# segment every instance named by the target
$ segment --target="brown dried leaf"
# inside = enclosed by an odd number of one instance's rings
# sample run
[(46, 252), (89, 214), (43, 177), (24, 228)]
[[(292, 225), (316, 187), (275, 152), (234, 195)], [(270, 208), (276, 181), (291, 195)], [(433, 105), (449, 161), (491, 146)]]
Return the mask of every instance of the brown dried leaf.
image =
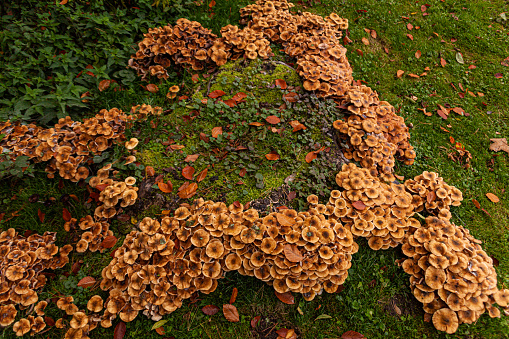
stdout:
[(105, 237), (101, 244), (101, 247), (106, 248), (113, 248), (117, 241), (117, 239), (115, 236), (111, 235), (106, 237)]
[(155, 169), (151, 166), (147, 166), (145, 169), (145, 173), (147, 177), (151, 177), (155, 175)]
[(226, 94), (224, 91), (220, 90), (216, 90), (214, 91), (209, 94), (209, 98), (217, 98)]
[(491, 144), (489, 148), (491, 150), (496, 152), (500, 151), (504, 151), (508, 153), (509, 153), (509, 146), (507, 142), (506, 138), (493, 138), (491, 139), (490, 140)]
[(285, 80), (281, 79), (276, 79), (275, 82), (276, 86), (279, 86), (282, 90), (283, 88), (283, 90), (287, 88), (287, 82), (286, 84)]
[(289, 102), (297, 102), (299, 98), (299, 95), (295, 92), (291, 92), (283, 95), (283, 99)]
[(45, 222), (44, 221), (45, 215), (39, 208), (38, 211), (38, 217), (41, 223)]
[(87, 276), (80, 280), (77, 285), (78, 287), (82, 287), (85, 288), (93, 286), (96, 282), (96, 281), (93, 277), (89, 276)]
[(193, 183), (185, 182), (179, 189), (179, 190), (178, 194), (180, 198), (185, 199), (186, 199), (190, 198), (196, 194), (197, 187), (198, 187), (197, 183)]
[(305, 158), (306, 162), (309, 163), (315, 159), (317, 158), (317, 153), (314, 151), (312, 151), (308, 153)]
[(418, 60), (421, 56), (421, 51), (419, 50), (418, 50), (415, 52), (415, 56)]
[(397, 74), (398, 79), (399, 78), (406, 72), (402, 70), (398, 70), (396, 76)]
[(370, 44), (368, 39), (364, 37), (362, 39), (363, 44), (368, 45)]
[(252, 328), (256, 328), (257, 325), (261, 318), (261, 316), (257, 316), (253, 318), (250, 323)]
[(214, 305), (207, 305), (202, 308), (202, 312), (207, 315), (209, 315), (211, 316), (219, 312), (220, 308)]
[(226, 319), (231, 322), (239, 322), (240, 320), (237, 308), (233, 305), (229, 304), (224, 304), (223, 307), (223, 313)]
[(199, 137), (200, 139), (201, 140), (207, 143), (209, 143), (210, 140), (209, 139), (206, 135), (205, 133), (200, 133)]
[(479, 209), (481, 208), (480, 204), (476, 199), (472, 199), (472, 201), (475, 207)]
[(66, 221), (70, 221), (72, 217), (71, 218), (71, 213), (66, 209), (68, 208), (63, 208), (62, 215), (64, 220)]
[(222, 127), (214, 127), (212, 130), (212, 137), (216, 138), (221, 134), (223, 133)]
[(291, 262), (301, 262), (304, 258), (301, 253), (297, 246), (294, 244), (288, 244), (288, 243), (284, 245), (283, 249), (285, 257)]
[(284, 303), (287, 304), (291, 305), (295, 303), (294, 296), (290, 293), (292, 292), (281, 293), (274, 291), (277, 298)]
[(235, 286), (232, 291), (232, 293), (231, 297), (229, 301), (230, 304), (233, 304), (236, 300), (238, 294), (238, 290)]
[(293, 226), (296, 222), (294, 218), (290, 217), (287, 216), (281, 213), (277, 213), (276, 216), (277, 220), (281, 226)]
[(296, 132), (300, 130), (304, 130), (308, 128), (305, 126), (297, 120), (293, 120), (295, 121), (290, 121), (290, 124), (293, 128), (292, 132)]
[(366, 207), (366, 205), (361, 201), (356, 201), (352, 203), (352, 205), (355, 209), (360, 210), (364, 210)]
[(200, 182), (204, 180), (208, 172), (208, 168), (206, 168), (200, 172), (196, 178), (197, 182)]
[(440, 63), (442, 67), (445, 67), (447, 63), (445, 59), (443, 58), (441, 58)]
[(193, 162), (197, 160), (200, 155), (201, 154), (192, 154), (194, 155), (189, 155), (183, 160), (186, 162)]
[(500, 200), (495, 194), (491, 193), (486, 193), (486, 195), (490, 201), (495, 202), (493, 203), (498, 203)]
[(371, 30), (370, 33), (371, 37), (374, 39), (378, 38), (377, 37), (377, 32), (375, 30)]
[(99, 84), (98, 88), (101, 92), (105, 90), (110, 86), (111, 82), (111, 80), (107, 79), (106, 80), (102, 80)]
[(120, 321), (116, 326), (114, 332), (114, 339), (121, 339), (125, 336), (126, 330), (126, 324), (122, 321)]
[(432, 191), (428, 192), (426, 199), (427, 199), (427, 203), (429, 204), (435, 200), (436, 199), (436, 195), (435, 191)]
[(243, 177), (247, 174), (247, 170), (246, 168), (242, 168), (240, 171), (239, 175), (242, 177)]
[(159, 90), (158, 86), (154, 84), (148, 84), (146, 87), (147, 90), (152, 93), (157, 93)]
[(158, 182), (157, 184), (160, 190), (164, 193), (168, 193), (172, 192), (173, 188), (171, 181), (168, 181), (168, 183), (165, 183), (161, 181), (162, 182)]
[(272, 115), (270, 116), (269, 116), (265, 119), (268, 123), (273, 124), (277, 124), (281, 122), (279, 121), (281, 121), (279, 117)]
[(194, 168), (190, 166), (187, 166), (182, 169), (182, 176), (187, 179), (192, 181), (195, 170)]
[(271, 152), (265, 155), (265, 157), (269, 160), (270, 160), (274, 161), (279, 159), (280, 158), (279, 153), (278, 155), (275, 151), (271, 151)]
[(343, 333), (341, 337), (341, 339), (365, 339), (366, 337), (359, 333), (355, 331), (348, 331), (344, 333)]

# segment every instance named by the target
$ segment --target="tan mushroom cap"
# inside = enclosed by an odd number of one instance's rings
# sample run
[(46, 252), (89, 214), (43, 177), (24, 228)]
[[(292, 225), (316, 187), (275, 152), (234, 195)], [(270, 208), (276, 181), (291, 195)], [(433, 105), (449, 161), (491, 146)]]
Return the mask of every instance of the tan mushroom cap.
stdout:
[(447, 278), (447, 277), (444, 270), (431, 266), (426, 269), (425, 276), (425, 280), (427, 285), (432, 288), (436, 290), (442, 288)]
[(70, 322), (70, 326), (75, 329), (82, 328), (86, 325), (88, 324), (89, 320), (88, 316), (83, 312), (75, 312)]
[(44, 310), (47, 306), (48, 305), (47, 301), (41, 301), (35, 306), (34, 310), (35, 309), (37, 315), (42, 316), (45, 314), (44, 311)]
[(28, 319), (24, 318), (23, 318), (13, 324), (13, 330), (16, 334), (16, 335), (20, 337), (24, 335), (30, 331), (31, 327), (30, 321)]
[(14, 304), (10, 304), (8, 305), (0, 306), (0, 326), (6, 327), (13, 323), (17, 314), (17, 311)]
[(103, 301), (102, 297), (98, 295), (95, 295), (91, 297), (91, 298), (87, 303), (87, 309), (92, 312), (100, 312), (103, 308)]
[(495, 301), (499, 306), (506, 307), (509, 305), (509, 289), (502, 289), (504, 290), (499, 290), (497, 293), (493, 294), (493, 297)]
[(432, 319), (433, 324), (437, 330), (443, 331), (449, 334), (455, 333), (458, 328), (459, 323), (458, 318), (455, 312), (448, 308), (442, 308), (434, 313)]
[(225, 259), (225, 264), (228, 269), (233, 271), (234, 270), (238, 270), (242, 265), (242, 259), (238, 254), (234, 253), (231, 253), (227, 255)]
[(210, 233), (207, 231), (203, 229), (198, 229), (200, 230), (195, 231), (191, 238), (191, 241), (194, 246), (198, 247), (202, 247), (206, 246), (209, 242), (210, 238)]
[(225, 250), (224, 246), (223, 245), (220, 241), (216, 240), (217, 241), (211, 241), (207, 244), (206, 248), (206, 252), (207, 256), (212, 257), (210, 258), (216, 259), (220, 258), (223, 254)]
[(129, 150), (131, 150), (135, 148), (138, 145), (139, 141), (137, 138), (131, 138), (130, 140), (125, 143), (125, 147)]

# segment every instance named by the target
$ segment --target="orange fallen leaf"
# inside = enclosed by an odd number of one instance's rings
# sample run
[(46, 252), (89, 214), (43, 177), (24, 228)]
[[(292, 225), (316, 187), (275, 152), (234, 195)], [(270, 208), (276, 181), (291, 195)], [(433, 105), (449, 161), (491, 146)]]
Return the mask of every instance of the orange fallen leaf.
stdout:
[(371, 37), (374, 39), (378, 38), (377, 37), (377, 32), (375, 30), (371, 30), (370, 33)]
[(450, 136), (449, 140), (450, 138), (450, 143), (453, 144), (455, 143), (455, 139), (451, 136)]
[(231, 322), (239, 322), (240, 320), (237, 308), (233, 305), (229, 304), (225, 304), (224, 306), (223, 304), (223, 313), (226, 319)]
[(408, 23), (406, 27), (407, 27), (408, 30), (412, 30), (413, 29), (413, 25), (410, 23)]
[(476, 208), (480, 209), (481, 208), (480, 204), (477, 200), (473, 199), (472, 200), (472, 201)]
[(190, 198), (196, 194), (197, 187), (198, 187), (197, 183), (192, 182), (194, 183), (185, 182), (179, 189), (178, 192), (179, 197), (183, 199), (187, 199)]
[(195, 170), (194, 168), (190, 166), (187, 166), (182, 169), (182, 176), (187, 179), (192, 181)]
[(201, 154), (192, 154), (194, 155), (189, 155), (183, 160), (186, 162), (193, 162), (197, 160), (200, 155)]
[(295, 303), (294, 297), (290, 292), (282, 293), (275, 291), (275, 294), (278, 299), (284, 303), (287, 304), (291, 305)]
[(306, 162), (309, 163), (313, 161), (313, 160), (317, 158), (317, 153), (316, 153), (313, 151), (312, 151), (308, 153), (305, 158)]
[(283, 249), (285, 257), (288, 261), (296, 263), (301, 262), (304, 258), (302, 254), (298, 248), (295, 244), (288, 244), (288, 243), (284, 245)]
[(151, 166), (147, 166), (145, 169), (145, 173), (147, 177), (150, 177), (155, 175), (155, 169)]
[(456, 107), (452, 109), (452, 111), (460, 115), (464, 116), (465, 114), (464, 110), (460, 107)]
[(105, 90), (110, 86), (111, 82), (111, 80), (107, 79), (106, 80), (102, 80), (99, 84), (98, 88), (101, 92)]
[(265, 155), (265, 156), (268, 160), (272, 160), (274, 161), (279, 159), (280, 157), (278, 153), (274, 151), (271, 151), (271, 152)]
[(490, 201), (495, 202), (493, 203), (498, 203), (500, 200), (495, 194), (491, 193), (486, 193), (486, 195)]
[(243, 92), (239, 92), (233, 96), (232, 99), (236, 101), (236, 102), (240, 102), (241, 101), (247, 97), (247, 94)]
[(276, 79), (275, 82), (276, 86), (279, 86), (282, 90), (283, 88), (283, 90), (287, 88), (287, 82), (286, 84), (285, 80), (281, 79)]
[(210, 98), (217, 98), (226, 94), (224, 91), (220, 90), (216, 90), (212, 92), (208, 95), (209, 97)]
[(445, 67), (447, 63), (445, 59), (443, 58), (441, 58), (440, 63), (442, 67)]
[(164, 335), (165, 333), (165, 331), (163, 327), (159, 327), (154, 330), (160, 335)]
[(421, 56), (421, 51), (419, 50), (418, 50), (415, 52), (415, 56), (418, 60)]
[(148, 84), (146, 87), (147, 90), (152, 93), (157, 93), (159, 90), (158, 86), (154, 84)]
[(413, 41), (414, 39), (412, 35), (410, 34), (406, 34), (407, 37)]
[(96, 282), (96, 281), (93, 277), (89, 276), (87, 276), (80, 280), (77, 285), (78, 287), (82, 287), (85, 288), (93, 286)]
[(161, 181), (157, 183), (159, 189), (164, 193), (168, 193), (172, 192), (173, 188), (171, 181), (168, 181), (168, 183), (165, 183)]
[(215, 6), (216, 5), (216, 1), (214, 0), (212, 0), (209, 4), (209, 8), (211, 8)]
[(195, 82), (199, 81), (199, 74), (193, 74), (192, 77), (192, 81)]
[(116, 243), (118, 239), (114, 236), (112, 235), (105, 237), (103, 241), (101, 243), (101, 247), (106, 248), (112, 248)]
[(296, 223), (295, 219), (291, 217), (289, 217), (281, 213), (276, 213), (276, 218), (280, 225), (283, 226), (287, 227), (295, 225)]
[(214, 127), (212, 130), (212, 137), (216, 138), (221, 134), (223, 133), (222, 127)]
[(268, 123), (273, 124), (277, 124), (281, 121), (279, 117), (272, 115), (270, 116), (269, 116), (265, 119)]
[(352, 205), (355, 209), (360, 210), (364, 210), (366, 207), (366, 205), (361, 201), (356, 201), (352, 203)]
[(364, 37), (362, 39), (363, 44), (368, 45), (370, 44), (368, 39)]
[(409, 73), (408, 76), (415, 78), (419, 78), (421, 76), (411, 73)]
[(398, 70), (397, 73), (397, 77), (399, 78), (406, 72), (402, 70)]
[(208, 169), (206, 168), (203, 170), (197, 175), (196, 180), (198, 182), (200, 182), (204, 180), (208, 172)]
[(246, 168), (242, 168), (239, 173), (239, 176), (243, 177), (247, 174), (247, 170)]
[(227, 99), (229, 100), (223, 101), (223, 102), (230, 107), (235, 107), (237, 103), (236, 101), (232, 99)]
[(258, 122), (252, 122), (247, 125), (249, 125), (258, 127), (263, 126), (264, 126), (264, 123)]
[(232, 291), (232, 294), (229, 301), (230, 304), (233, 304), (236, 300), (238, 294), (238, 290), (235, 286)]
[(308, 128), (305, 126), (297, 120), (293, 120), (295, 121), (290, 121), (290, 124), (293, 128), (292, 132), (296, 132), (300, 130), (304, 130)]
[(289, 102), (297, 102), (299, 98), (299, 96), (298, 94), (294, 92), (290, 92), (283, 95), (283, 99)]

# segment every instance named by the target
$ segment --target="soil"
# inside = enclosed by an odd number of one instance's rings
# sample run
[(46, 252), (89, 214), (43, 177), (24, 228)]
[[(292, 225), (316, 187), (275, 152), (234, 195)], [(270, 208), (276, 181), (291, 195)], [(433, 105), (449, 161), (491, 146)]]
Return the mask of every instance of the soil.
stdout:
[(258, 210), (261, 215), (267, 212), (275, 212), (280, 211), (276, 208), (282, 206), (286, 206), (289, 202), (288, 197), (289, 191), (290, 193), (289, 186), (286, 184), (272, 190), (267, 196), (251, 201), (250, 207)]
[(405, 295), (401, 294), (397, 294), (387, 300), (380, 300), (379, 302), (382, 306), (385, 312), (390, 315), (394, 317), (399, 317), (403, 315), (421, 316), (423, 312), (421, 304), (412, 296)]

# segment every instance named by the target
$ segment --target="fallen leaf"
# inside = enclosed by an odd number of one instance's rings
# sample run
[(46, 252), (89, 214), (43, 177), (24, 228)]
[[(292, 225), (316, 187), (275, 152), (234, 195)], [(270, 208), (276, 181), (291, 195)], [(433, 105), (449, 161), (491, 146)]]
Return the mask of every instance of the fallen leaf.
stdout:
[(455, 139), (451, 136), (450, 137), (450, 143), (453, 144), (455, 143)]
[(459, 52), (457, 52), (456, 55), (456, 59), (458, 63), (463, 64), (464, 64), (464, 62), (462, 54)]
[(406, 34), (407, 37), (413, 41), (414, 39), (412, 35), (410, 34)]
[(285, 80), (281, 79), (276, 79), (275, 82), (276, 86), (279, 86), (282, 90), (283, 88), (283, 90), (287, 88), (287, 82), (286, 84)]
[(53, 318), (46, 316), (44, 316), (44, 322), (50, 327), (54, 326), (55, 324), (55, 320)]
[(45, 215), (39, 208), (38, 211), (38, 217), (41, 223), (45, 222), (44, 221)]
[(64, 5), (68, 3), (68, 0), (63, 0), (58, 4), (63, 5)]
[(480, 204), (477, 200), (473, 199), (472, 200), (472, 201), (475, 207), (479, 209), (481, 208)]
[(283, 95), (283, 99), (289, 102), (297, 102), (299, 98), (299, 96), (298, 94), (294, 92), (291, 92)]
[(464, 116), (465, 114), (464, 110), (460, 107), (455, 107), (451, 110), (454, 112), (460, 115)]
[(261, 316), (257, 316), (255, 317), (251, 320), (250, 324), (252, 328), (256, 328), (257, 325), (261, 318)]
[(217, 138), (218, 136), (219, 135), (223, 133), (222, 128), (223, 127), (214, 127), (212, 130), (212, 137)]
[(238, 290), (235, 286), (232, 291), (232, 293), (231, 297), (229, 301), (230, 304), (233, 304), (236, 300), (238, 294)]
[(237, 309), (234, 305), (228, 304), (224, 304), (223, 307), (223, 313), (226, 319), (231, 322), (239, 322), (240, 320), (239, 315)]
[(509, 57), (508, 57), (502, 61), (501, 64), (502, 65), (508, 67), (509, 67)]
[(215, 6), (216, 5), (216, 1), (214, 0), (212, 0), (209, 4), (209, 8), (211, 8)]
[(408, 76), (415, 78), (419, 78), (421, 76), (411, 73), (409, 73)]
[(307, 127), (305, 126), (297, 120), (293, 120), (295, 121), (290, 121), (290, 124), (293, 128), (292, 132), (296, 132), (298, 131), (307, 129)]
[(200, 182), (204, 180), (208, 172), (208, 168), (206, 168), (203, 170), (197, 175), (196, 180), (198, 182)]
[(164, 335), (165, 333), (165, 331), (163, 327), (158, 327), (160, 328), (155, 329), (156, 333), (158, 333), (160, 335)]
[(96, 282), (96, 281), (93, 277), (89, 276), (87, 276), (80, 280), (77, 285), (78, 287), (82, 287), (85, 288), (93, 286)]
[(209, 139), (205, 133), (200, 133), (199, 137), (200, 139), (201, 140), (207, 143), (209, 143), (210, 140)]
[(426, 5), (421, 5), (421, 12), (426, 12), (427, 8)]
[(198, 82), (199, 80), (199, 74), (193, 74), (192, 77), (192, 81), (194, 82)]
[(436, 193), (434, 191), (430, 191), (430, 193), (429, 191), (426, 198), (428, 203), (429, 204), (435, 200), (436, 198)]
[(146, 87), (147, 90), (152, 93), (157, 93), (159, 90), (158, 86), (154, 84), (148, 84)]
[(443, 111), (439, 109), (438, 108), (437, 112), (441, 118), (442, 117), (443, 119), (447, 119), (448, 118), (447, 114)]
[(153, 330), (157, 329), (161, 327), (167, 322), (169, 321), (167, 320), (160, 320), (155, 323), (154, 324), (151, 329)]
[(111, 80), (107, 79), (106, 80), (102, 80), (99, 84), (98, 88), (101, 92), (105, 90), (110, 86), (111, 82)]
[(507, 142), (506, 138), (494, 138), (490, 139), (491, 144), (489, 148), (489, 149), (496, 152), (503, 151), (507, 152), (509, 155), (509, 146)]
[(322, 314), (318, 316), (315, 320), (329, 319), (333, 318), (329, 315), (325, 314)]
[(230, 107), (235, 107), (237, 103), (236, 101), (232, 99), (227, 99), (229, 100), (223, 101), (223, 102)]
[(292, 226), (296, 224), (296, 222), (294, 218), (287, 216), (281, 213), (276, 213), (276, 218), (278, 222), (281, 226)]
[(169, 145), (170, 149), (175, 150), (180, 150), (185, 148), (185, 146), (183, 145), (170, 145), (170, 147)]
[(122, 321), (120, 321), (116, 326), (114, 332), (114, 339), (121, 339), (125, 336), (126, 330), (126, 324)]
[(247, 125), (249, 125), (258, 127), (263, 126), (264, 126), (264, 123), (258, 122), (252, 122)]
[(279, 159), (280, 157), (278, 153), (274, 151), (271, 151), (271, 152), (265, 155), (265, 156), (268, 160), (272, 160), (274, 161)]
[(312, 151), (308, 153), (305, 158), (306, 162), (309, 163), (315, 159), (317, 158), (317, 153), (314, 151)]
[(495, 76), (495, 78), (502, 78), (503, 76), (503, 74), (501, 73), (496, 73)]
[(282, 328), (278, 330), (277, 329), (276, 334), (278, 334), (278, 338), (286, 338), (289, 330), (285, 328)]
[(352, 205), (355, 209), (360, 210), (364, 210), (366, 207), (366, 205), (361, 201), (356, 201), (352, 203)]
[(195, 170), (194, 168), (190, 166), (187, 166), (182, 169), (182, 176), (187, 179), (192, 181)]
[(280, 293), (276, 291), (274, 291), (277, 298), (284, 303), (287, 304), (291, 305), (295, 303), (294, 297), (291, 293), (291, 292)]
[(356, 51), (360, 56), (364, 56), (362, 55), (364, 54), (362, 50), (358, 49), (356, 49)]
[(197, 160), (200, 155), (201, 154), (193, 154), (195, 155), (191, 155), (185, 156), (187, 157), (183, 160), (186, 162), (193, 162)]
[(179, 197), (183, 199), (187, 199), (190, 198), (196, 194), (197, 187), (198, 187), (197, 183), (192, 183), (186, 182), (180, 187), (179, 188), (178, 193)]
[(212, 99), (220, 97), (226, 94), (224, 91), (220, 90), (216, 90), (212, 92), (208, 95), (209, 97), (210, 98), (214, 98)]
[(302, 261), (304, 258), (301, 253), (297, 246), (294, 244), (287, 244), (289, 243), (285, 244), (283, 248), (284, 254), (288, 261), (297, 263)]
[(168, 183), (165, 183), (161, 181), (157, 183), (159, 189), (164, 193), (171, 193), (173, 189), (173, 186), (171, 182), (172, 181), (168, 181)]
[(492, 201), (494, 203), (498, 203), (500, 200), (495, 194), (491, 193), (486, 193), (486, 195), (490, 201)]
[(236, 101), (236, 102), (240, 102), (241, 101), (248, 96), (247, 95), (247, 94), (243, 92), (239, 92), (233, 96), (232, 99)]
[(371, 37), (374, 39), (378, 38), (377, 37), (377, 32), (375, 30), (371, 30), (370, 33)]
[(145, 169), (145, 173), (147, 177), (151, 177), (155, 175), (155, 169), (151, 166), (147, 166)]
[(368, 39), (364, 37), (362, 39), (362, 43), (366, 45), (369, 45), (370, 44)]
[(413, 29), (413, 25), (410, 23), (409, 22), (406, 26), (408, 30), (412, 30)]
[(111, 235), (105, 237), (101, 244), (101, 247), (106, 248), (113, 248), (117, 241), (117, 239), (115, 236)]
[(441, 58), (440, 63), (442, 67), (445, 67), (447, 63), (445, 59), (443, 58)]
[(421, 51), (419, 50), (418, 50), (415, 52), (415, 56), (418, 60), (421, 56)]
[(364, 339), (367, 337), (365, 337), (361, 334), (355, 331), (348, 331), (344, 333), (343, 333), (341, 337), (341, 339)]
[(71, 213), (65, 208), (63, 208), (62, 214), (64, 221), (70, 221), (72, 217), (71, 218)]
[(214, 305), (207, 305), (202, 308), (202, 312), (207, 315), (209, 315), (211, 316), (219, 312), (220, 308)]
[(398, 70), (397, 73), (397, 77), (399, 78), (406, 72), (402, 70)]
[(246, 175), (247, 171), (247, 170), (246, 168), (242, 168), (239, 173), (239, 176), (244, 177)]
[(469, 67), (468, 67), (470, 70), (475, 69), (478, 67), (474, 65), (469, 65)]
[(270, 116), (269, 116), (265, 119), (268, 123), (273, 124), (277, 124), (281, 121), (279, 117), (272, 115)]

